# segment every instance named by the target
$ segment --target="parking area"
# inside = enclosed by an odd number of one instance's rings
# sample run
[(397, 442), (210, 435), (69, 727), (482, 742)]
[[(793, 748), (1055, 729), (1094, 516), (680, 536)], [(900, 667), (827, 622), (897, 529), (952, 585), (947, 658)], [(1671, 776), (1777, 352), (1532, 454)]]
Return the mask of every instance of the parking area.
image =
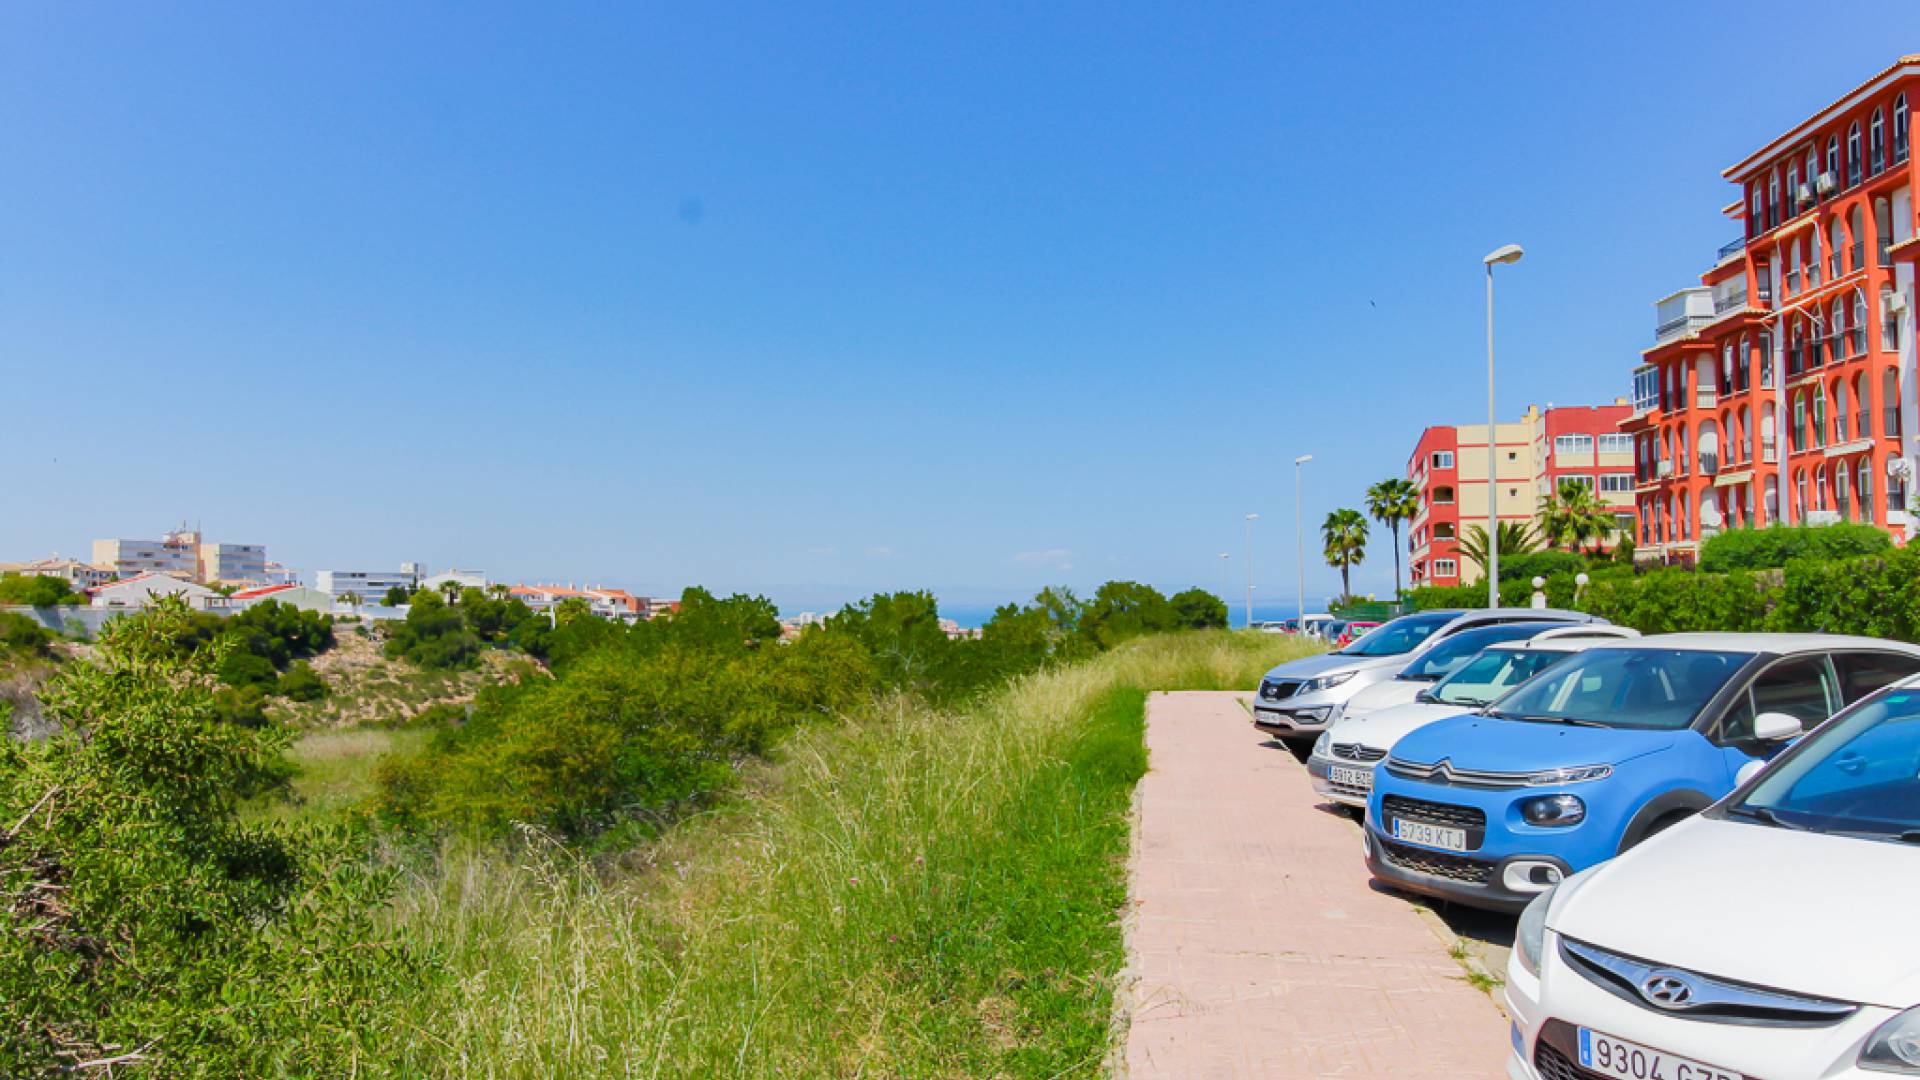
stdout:
[[(1163, 1077), (1500, 1077), (1508, 1027), (1494, 1000), (1463, 965), (1444, 924), (1404, 898), (1372, 887), (1362, 862), (1356, 824), (1315, 796), (1304, 767), (1282, 748), (1261, 749), (1237, 694), (1186, 692), (1154, 695), (1147, 710), (1150, 768), (1139, 789), (1128, 921), (1129, 989), (1122, 1002), (1129, 1019), (1124, 1071), (1135, 1080)], [(1491, 929), (1480, 935), (1497, 948)]]

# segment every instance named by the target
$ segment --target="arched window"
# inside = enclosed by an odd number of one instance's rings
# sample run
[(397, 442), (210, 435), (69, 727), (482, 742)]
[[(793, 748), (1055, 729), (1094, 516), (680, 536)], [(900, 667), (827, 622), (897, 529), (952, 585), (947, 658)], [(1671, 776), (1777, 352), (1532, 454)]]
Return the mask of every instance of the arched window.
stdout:
[(1901, 348), (1899, 339), (1900, 321), (1897, 314), (1892, 308), (1893, 291), (1890, 284), (1882, 284), (1879, 295), (1879, 308), (1882, 318), (1882, 350), (1891, 354), (1897, 354)]
[[(1764, 231), (1763, 204), (1763, 197), (1761, 189), (1757, 182), (1749, 186), (1750, 196), (1750, 212), (1748, 216), (1748, 236), (1756, 236)], [(1642, 530), (1644, 534), (1647, 526), (1643, 515)]]
[(1871, 404), (1869, 397), (1869, 388), (1867, 374), (1863, 372), (1855, 376), (1854, 385), (1857, 437), (1862, 438), (1869, 438), (1873, 436)]
[(1860, 508), (1860, 521), (1867, 523), (1874, 523), (1878, 517), (1873, 504), (1872, 470), (1872, 454), (1862, 456), (1857, 465), (1855, 495)]
[(1813, 445), (1821, 448), (1826, 445), (1828, 433), (1827, 424), (1827, 402), (1824, 384), (1816, 382), (1812, 392), (1811, 413)]
[(1850, 417), (1847, 405), (1847, 380), (1843, 378), (1834, 382), (1834, 402), (1836, 442), (1843, 443), (1850, 441), (1849, 429)]
[(1844, 299), (1836, 299), (1831, 305), (1826, 322), (1827, 329), (1825, 354), (1828, 362), (1838, 362), (1846, 357), (1845, 331), (1846, 327), (1846, 307)]
[(1762, 389), (1771, 389), (1774, 385), (1774, 361), (1773, 330), (1762, 331), (1758, 338), (1758, 345), (1760, 356), (1760, 385)]
[(1883, 267), (1891, 265), (1890, 249), (1893, 237), (1893, 221), (1888, 201), (1883, 198), (1874, 200), (1873, 208), (1875, 224), (1877, 263)]
[(1676, 537), (1682, 540), (1686, 539), (1691, 535), (1689, 505), (1689, 496), (1687, 491), (1683, 489), (1677, 495), (1674, 522)]
[(1865, 245), (1867, 233), (1864, 227), (1864, 215), (1860, 206), (1856, 205), (1848, 216), (1850, 237), (1852, 242), (1849, 261), (1851, 270), (1858, 271), (1865, 267)]
[(1805, 428), (1806, 422), (1806, 397), (1804, 393), (1796, 392), (1792, 402), (1792, 425), (1790, 429), (1791, 451), (1798, 452), (1804, 450), (1807, 445)]
[(1764, 461), (1771, 463), (1776, 459), (1777, 435), (1776, 406), (1772, 398), (1762, 402), (1760, 424), (1761, 452)]
[(1819, 509), (1831, 509), (1828, 491), (1828, 476), (1826, 467), (1822, 465), (1814, 468), (1815, 488), (1815, 501), (1812, 508)]
[(1832, 224), (1829, 232), (1828, 261), (1830, 277), (1836, 279), (1843, 275), (1842, 256), (1845, 246), (1841, 223), (1837, 218)]
[(1796, 522), (1804, 520), (1807, 507), (1807, 482), (1805, 469), (1796, 469), (1794, 475), (1794, 485), (1792, 499), (1792, 511), (1793, 517)]
[(1820, 246), (1822, 234), (1817, 226), (1808, 231), (1805, 239), (1807, 284), (1809, 288), (1816, 286), (1821, 282), (1821, 267)]
[(1884, 114), (1881, 109), (1876, 109), (1871, 117), (1868, 140), (1870, 164), (1870, 175), (1876, 175), (1885, 169), (1885, 125)]
[(1844, 461), (1836, 463), (1834, 470), (1834, 508), (1840, 513), (1842, 520), (1852, 520), (1850, 471)]
[(1853, 314), (1849, 336), (1849, 356), (1864, 356), (1867, 350), (1867, 328), (1869, 319), (1867, 303), (1864, 290), (1856, 286), (1852, 298)]
[(1740, 456), (1743, 461), (1751, 461), (1753, 457), (1753, 440), (1754, 436), (1751, 413), (1748, 406), (1742, 404), (1737, 415), (1736, 422), (1739, 434), (1738, 441), (1740, 448)]
[(1777, 226), (1780, 220), (1780, 172), (1776, 169), (1769, 174), (1767, 201), (1767, 226), (1769, 230)]
[(1788, 217), (1795, 216), (1805, 208), (1807, 189), (1801, 186), (1798, 163), (1793, 163), (1788, 166), (1786, 181), (1786, 189), (1788, 201)]
[(1892, 111), (1893, 123), (1893, 162), (1904, 163), (1907, 159), (1909, 150), (1910, 124), (1908, 101), (1904, 93), (1896, 98)]
[(1884, 435), (1897, 437), (1902, 434), (1900, 395), (1897, 369), (1888, 368), (1883, 372), (1882, 389), (1880, 399), (1882, 415), (1882, 431)]
[(1829, 175), (1833, 184), (1838, 185), (1841, 177), (1840, 158), (1840, 143), (1837, 135), (1831, 135), (1827, 144), (1826, 163), (1826, 171)]
[(1846, 147), (1847, 186), (1851, 187), (1860, 183), (1862, 179), (1861, 127), (1856, 121), (1849, 129)]

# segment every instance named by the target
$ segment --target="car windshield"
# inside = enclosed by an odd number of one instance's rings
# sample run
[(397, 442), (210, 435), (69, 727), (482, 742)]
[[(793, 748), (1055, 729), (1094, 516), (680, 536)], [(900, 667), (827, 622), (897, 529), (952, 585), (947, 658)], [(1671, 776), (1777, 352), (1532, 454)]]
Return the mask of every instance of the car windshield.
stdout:
[(1424, 681), (1437, 681), (1455, 671), (1492, 644), (1530, 637), (1560, 624), (1532, 622), (1502, 624), (1460, 631), (1428, 648), (1399, 672), (1397, 678)]
[(1458, 612), (1413, 614), (1392, 620), (1369, 632), (1364, 637), (1339, 651), (1339, 655), (1379, 657), (1403, 654), (1418, 646), (1439, 629), (1456, 618)]
[(1688, 727), (1706, 704), (1752, 656), (1747, 653), (1651, 648), (1601, 648), (1588, 650), (1566, 665), (1557, 667), (1500, 700), (1492, 715), (1500, 718), (1616, 728), (1676, 730)]
[(1432, 700), (1445, 704), (1477, 707), (1493, 703), (1536, 674), (1566, 659), (1573, 654), (1543, 650), (1497, 649), (1485, 651), (1472, 658), (1431, 689)]
[(1729, 816), (1757, 819), (1767, 823), (1886, 839), (1920, 841), (1920, 690), (1899, 687), (1868, 699), (1792, 749), (1742, 798), (1727, 808)]

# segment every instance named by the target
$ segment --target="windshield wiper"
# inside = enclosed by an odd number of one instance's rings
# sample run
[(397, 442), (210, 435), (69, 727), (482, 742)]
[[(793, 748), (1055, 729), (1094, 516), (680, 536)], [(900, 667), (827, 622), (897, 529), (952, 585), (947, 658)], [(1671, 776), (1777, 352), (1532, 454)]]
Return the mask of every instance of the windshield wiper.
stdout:
[(1804, 827), (1791, 824), (1778, 817), (1771, 809), (1764, 807), (1739, 805), (1730, 808), (1725, 812), (1729, 816), (1755, 821), (1769, 826), (1798, 831), (1804, 831)]
[(1603, 728), (1609, 726), (1596, 721), (1572, 717), (1537, 715), (1520, 715), (1504, 714), (1499, 714), (1502, 718), (1539, 723), (1551, 723), (1582, 727)]

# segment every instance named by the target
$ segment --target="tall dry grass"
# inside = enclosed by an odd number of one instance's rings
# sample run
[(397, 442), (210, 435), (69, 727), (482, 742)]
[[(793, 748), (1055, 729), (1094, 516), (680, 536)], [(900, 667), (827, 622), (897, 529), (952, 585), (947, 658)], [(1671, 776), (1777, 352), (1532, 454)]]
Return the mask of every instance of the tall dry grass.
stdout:
[(1197, 633), (1141, 639), (1093, 661), (1026, 677), (962, 713), (940, 713), (903, 699), (884, 702), (841, 726), (802, 732), (722, 810), (688, 822), (618, 863), (591, 865), (534, 836), (512, 850), (454, 846), (402, 893), (395, 932), (440, 957), (447, 980), (397, 1020), (407, 1039), (370, 1048), (369, 1071), (468, 1077), (1074, 1076), (1096, 1074), (1109, 1043), (1113, 981), (1123, 959), (1116, 912), (1123, 902), (1128, 798), (1143, 764), (1141, 689), (1251, 687), (1265, 667), (1302, 649), (1277, 636)]

